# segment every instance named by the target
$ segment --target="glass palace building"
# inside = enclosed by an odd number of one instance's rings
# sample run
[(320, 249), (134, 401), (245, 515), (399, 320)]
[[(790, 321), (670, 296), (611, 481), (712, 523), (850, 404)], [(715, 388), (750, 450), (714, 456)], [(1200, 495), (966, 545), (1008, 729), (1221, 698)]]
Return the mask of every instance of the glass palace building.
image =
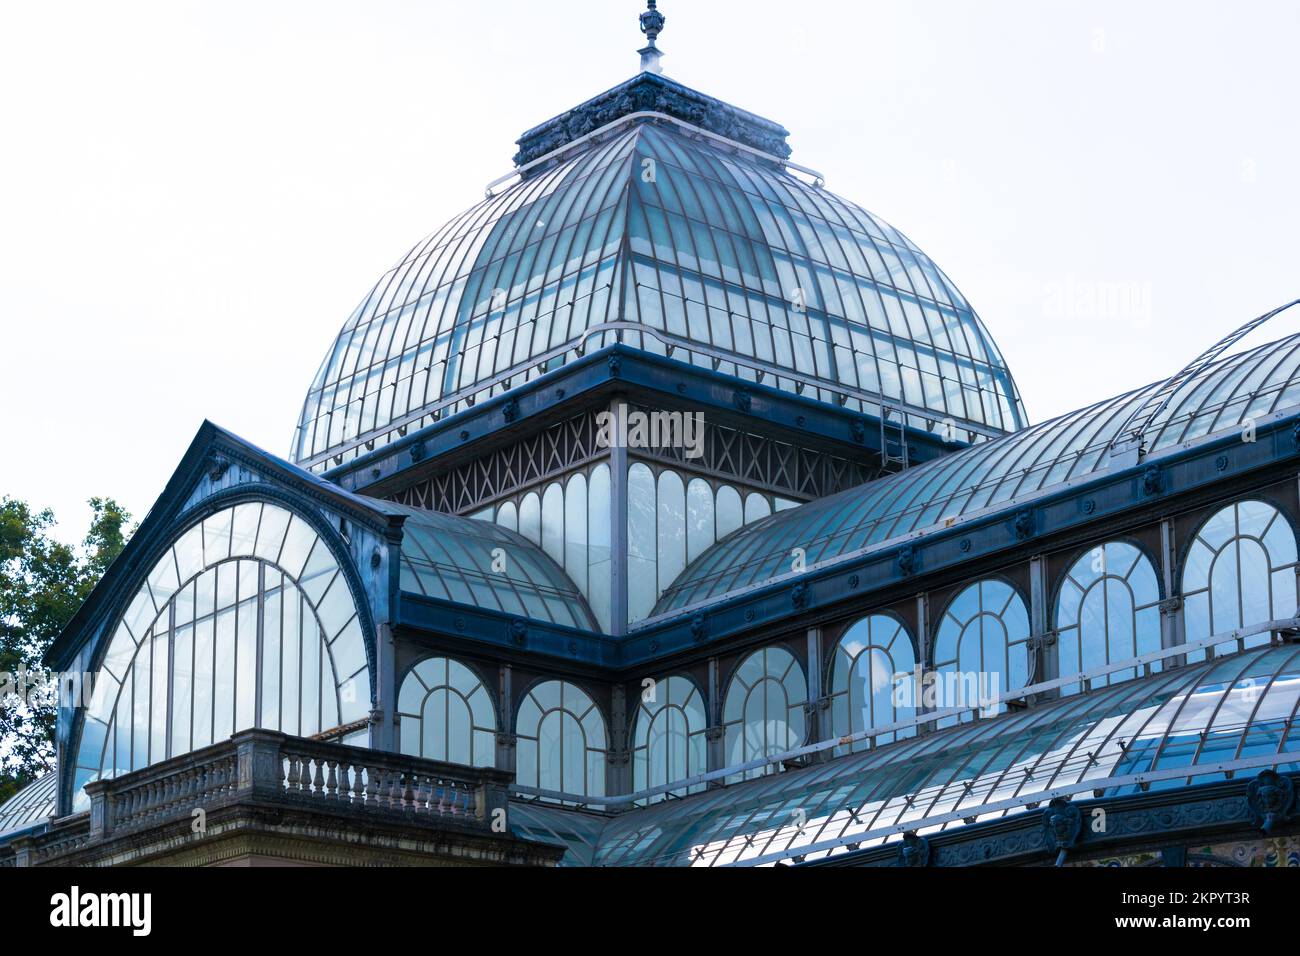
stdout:
[(640, 74), (521, 135), (513, 174), (491, 185), (484, 200), (413, 246), (365, 295), (327, 347), (284, 460), (205, 422), (137, 533), (45, 658), (60, 680), (56, 769), (0, 807), (0, 865), (444, 862), (616, 866), (1294, 865), (1300, 863), (1297, 596), (1300, 465), (1300, 335), (1234, 352), (1258, 319), (1152, 385), (1034, 425), (987, 326), (938, 265), (896, 228), (827, 189), (818, 174), (791, 161), (785, 128), (664, 77), (655, 41), (664, 19), (650, 2)]

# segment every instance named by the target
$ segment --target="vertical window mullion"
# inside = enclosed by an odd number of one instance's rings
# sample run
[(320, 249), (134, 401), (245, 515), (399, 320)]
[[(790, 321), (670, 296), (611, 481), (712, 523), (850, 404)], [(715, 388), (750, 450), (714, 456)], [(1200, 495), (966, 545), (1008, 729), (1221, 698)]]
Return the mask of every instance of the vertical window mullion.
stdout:
[(164, 733), (164, 754), (166, 758), (172, 758), (174, 745), (173, 734), (173, 711), (176, 707), (174, 677), (176, 656), (175, 651), (175, 595), (168, 602), (167, 614), (168, 618), (168, 634), (167, 638), (168, 652), (167, 675), (167, 685), (165, 701), (166, 715), (166, 725)]

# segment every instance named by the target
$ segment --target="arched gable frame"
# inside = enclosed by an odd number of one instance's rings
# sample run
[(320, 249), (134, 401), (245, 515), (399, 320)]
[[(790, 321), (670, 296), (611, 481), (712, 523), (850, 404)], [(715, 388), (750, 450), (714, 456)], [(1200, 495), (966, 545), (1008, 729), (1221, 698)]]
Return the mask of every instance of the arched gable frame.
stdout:
[[(338, 521), (346, 522), (350, 536), (360, 532), (375, 538), (375, 547), (396, 551), (396, 542), (384, 517), (356, 507), (343, 509), (323, 495), (303, 494), (288, 486), (256, 477), (190, 500), (193, 504), (149, 529), (143, 526), (127, 547), (133, 552), (122, 575), (109, 582), (110, 590), (87, 629), (96, 635), (78, 651), (76, 667), (84, 674), (99, 675), (120, 622), (158, 564), (182, 537), (208, 518), (241, 505), (263, 503), (277, 507), (302, 521), (325, 545), (347, 587), (364, 651), (369, 710), (375, 708), (379, 690), (376, 654), (376, 625), (372, 605), (377, 597), (390, 607), (395, 594), (397, 561), (390, 559), (386, 594), (370, 595), (355, 565), (352, 547), (339, 530)], [(61, 700), (60, 713), (60, 763), (60, 813), (71, 812), (79, 788), (77, 763), (93, 688), (87, 686), (81, 699)], [(248, 461), (246, 466), (255, 474), (261, 470), (260, 462)]]

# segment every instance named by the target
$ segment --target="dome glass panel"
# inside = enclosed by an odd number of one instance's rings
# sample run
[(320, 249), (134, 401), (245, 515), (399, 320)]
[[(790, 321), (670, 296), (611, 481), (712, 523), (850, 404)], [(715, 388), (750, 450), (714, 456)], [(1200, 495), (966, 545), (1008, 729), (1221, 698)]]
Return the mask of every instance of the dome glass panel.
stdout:
[(798, 177), (775, 161), (733, 150), (673, 125), (638, 124), (613, 132), (482, 202), (416, 246), (377, 283), (342, 328), (308, 393), (294, 444), (293, 460), (319, 469), (346, 459), (615, 341), (867, 413), (879, 414), (882, 402), (907, 415), (911, 424), (935, 430), (944, 419), (992, 435), (1022, 428), (1026, 420), (1012, 376), (979, 317), (939, 268), (906, 237), (871, 213)]

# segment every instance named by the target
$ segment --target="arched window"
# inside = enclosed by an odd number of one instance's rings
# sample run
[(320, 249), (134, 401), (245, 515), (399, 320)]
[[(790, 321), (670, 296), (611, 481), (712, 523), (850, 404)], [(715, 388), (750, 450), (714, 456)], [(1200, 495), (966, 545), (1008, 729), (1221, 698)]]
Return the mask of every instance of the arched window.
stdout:
[[(1110, 542), (1088, 551), (1072, 565), (1061, 584), (1056, 603), (1056, 619), (1059, 673), (1062, 677), (1159, 649), (1161, 645), (1159, 606), (1160, 597), (1156, 574), (1150, 562), (1138, 548), (1122, 542)], [(1093, 679), (1093, 686), (1099, 686), (1136, 677), (1136, 670), (1127, 670)], [(1062, 693), (1076, 693), (1081, 687), (1077, 684), (1062, 687)]]
[(936, 708), (977, 704), (981, 701), (1025, 685), (1028, 678), (1027, 642), (1030, 632), (1027, 609), (1019, 594), (1007, 582), (991, 579), (969, 585), (951, 601), (940, 620), (935, 641), (934, 668), (938, 675), (933, 688)]
[(516, 722), (517, 747), (516, 754), (517, 782), (522, 785), (580, 796), (604, 796), (607, 740), (604, 720), (591, 697), (579, 687), (566, 681), (550, 680), (538, 684), (531, 689), (519, 707)]
[[(1220, 510), (1201, 527), (1188, 550), (1182, 580), (1186, 640), (1193, 641), (1248, 625), (1295, 616), (1297, 607), (1296, 540), (1290, 524), (1274, 507), (1259, 501), (1243, 501)], [(1247, 647), (1267, 643), (1268, 634), (1247, 640)]]
[[(726, 764), (732, 766), (801, 746), (806, 736), (805, 705), (807, 701), (807, 687), (804, 673), (791, 653), (781, 647), (767, 647), (754, 652), (742, 662), (732, 678), (725, 697), (724, 713)], [(761, 776), (772, 768), (757, 768), (735, 777), (739, 779)]]
[(257, 726), (305, 737), (336, 731), (347, 744), (367, 745), (368, 729), (343, 730), (370, 714), (370, 682), (363, 631), (347, 580), (325, 541), (300, 517), (273, 503), (251, 502), (226, 508), (189, 527), (157, 561), (115, 628), (96, 678), (77, 747), (74, 791), (78, 808), (88, 805), (82, 789), (90, 780), (117, 776), (226, 739), (235, 732)]
[[(692, 681), (683, 676), (673, 676), (643, 687), (635, 719), (633, 758), (633, 789), (638, 791), (679, 781), (707, 770), (706, 728), (707, 717), (703, 698)], [(697, 785), (682, 793), (703, 789), (703, 785)], [(664, 799), (666, 794), (651, 799)]]
[(421, 660), (403, 679), (398, 700), (400, 751), (408, 755), (472, 766), (493, 766), (495, 762), (495, 741), (496, 721), (490, 693), (472, 670), (455, 659), (438, 657)]
[(592, 612), (602, 629), (609, 630), (611, 578), (610, 553), (610, 476), (608, 464), (599, 464), (588, 473), (579, 472), (547, 484), (539, 497), (536, 492), (527, 492), (518, 503), (506, 501), (471, 515), (523, 534), (541, 546), (562, 568), (576, 587), (587, 599)]
[[(627, 477), (627, 553), (628, 623), (648, 618), (660, 596), (677, 580), (689, 562), (694, 560), (720, 539), (740, 527), (772, 515), (774, 503), (765, 495), (753, 492), (744, 497), (732, 486), (720, 485), (715, 492), (709, 482), (699, 478), (687, 480), (673, 469), (654, 470), (640, 461), (629, 465)], [(798, 505), (795, 501), (776, 498), (777, 510)]]
[[(836, 645), (831, 666), (830, 696), (833, 732), (836, 737), (842, 737), (874, 727), (908, 719), (915, 715), (914, 676), (916, 657), (910, 636), (899, 620), (887, 615), (871, 615), (854, 623)], [(884, 734), (877, 742), (888, 742), (910, 735), (915, 731)], [(838, 752), (848, 752), (867, 748), (865, 739)]]

